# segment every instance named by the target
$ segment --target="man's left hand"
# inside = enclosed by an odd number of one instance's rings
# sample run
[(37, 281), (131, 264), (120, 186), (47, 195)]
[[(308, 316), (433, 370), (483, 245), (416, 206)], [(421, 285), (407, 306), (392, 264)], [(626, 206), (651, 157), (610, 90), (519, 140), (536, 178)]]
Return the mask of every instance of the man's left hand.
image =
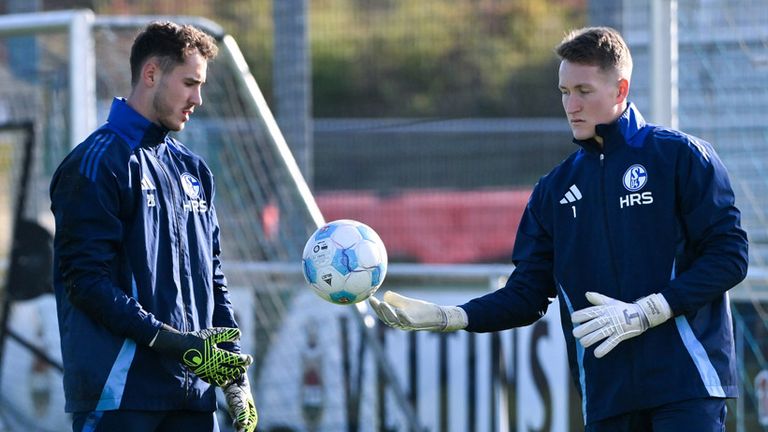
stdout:
[(573, 329), (573, 334), (585, 348), (605, 339), (595, 350), (594, 354), (598, 359), (604, 356), (624, 340), (640, 335), (649, 328), (654, 327), (666, 321), (672, 317), (672, 312), (670, 306), (661, 294), (653, 294), (642, 298), (633, 303), (626, 303), (595, 292), (586, 292), (586, 299), (595, 306), (585, 308), (575, 312), (571, 315), (571, 319), (574, 324), (583, 323)]
[(249, 383), (246, 373), (232, 383), (224, 387), (223, 389), (228, 406), (229, 412), (233, 419), (233, 425), (237, 432), (253, 432), (256, 428), (258, 420), (258, 416), (250, 389)]

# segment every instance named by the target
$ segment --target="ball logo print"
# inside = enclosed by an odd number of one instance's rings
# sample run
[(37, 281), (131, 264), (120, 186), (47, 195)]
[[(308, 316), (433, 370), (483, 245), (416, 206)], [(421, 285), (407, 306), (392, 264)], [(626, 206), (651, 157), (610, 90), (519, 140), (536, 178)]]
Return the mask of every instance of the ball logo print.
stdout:
[(623, 176), (623, 184), (626, 189), (631, 192), (637, 191), (643, 188), (647, 182), (648, 176), (646, 169), (641, 164), (635, 164), (628, 168)]
[(338, 220), (326, 224), (314, 232), (309, 238), (305, 246), (302, 257), (303, 272), (305, 279), (317, 295), (327, 301), (337, 304), (353, 304), (364, 300), (371, 296), (381, 285), (386, 275), (388, 259), (386, 249), (379, 235), (370, 227), (360, 222), (352, 220)]
[(193, 349), (189, 349), (184, 355), (184, 361), (188, 364), (192, 366), (199, 366), (202, 362), (202, 354), (198, 351)]
[(200, 194), (200, 184), (198, 180), (188, 172), (186, 172), (181, 175), (181, 181), (182, 187), (184, 191), (190, 199), (197, 199)]

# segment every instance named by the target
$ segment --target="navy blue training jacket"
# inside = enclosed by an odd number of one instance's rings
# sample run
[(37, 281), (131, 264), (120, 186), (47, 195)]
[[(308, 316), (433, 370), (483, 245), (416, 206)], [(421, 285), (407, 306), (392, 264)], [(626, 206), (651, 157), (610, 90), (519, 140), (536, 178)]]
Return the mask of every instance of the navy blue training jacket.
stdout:
[[(219, 227), (213, 204), (214, 192), (213, 176), (203, 160), (167, 134), (167, 130), (152, 123), (135, 111), (122, 99), (115, 99), (106, 122), (66, 157), (53, 176), (50, 193), (56, 225), (54, 245), (54, 281), (62, 349), (66, 412), (122, 409), (145, 410), (187, 410), (214, 411), (216, 406), (214, 390), (175, 359), (161, 355), (147, 346), (163, 322), (183, 332), (216, 326), (236, 327), (225, 279), (220, 267)], [(239, 351), (238, 345), (227, 347)]]
[[(516, 267), (503, 288), (460, 306), (468, 313), (470, 332), (496, 331), (531, 324), (546, 312), (550, 299), (559, 294), (562, 321), (572, 376), (581, 392), (585, 424), (628, 412), (693, 398), (738, 396), (731, 314), (727, 292), (747, 275), (748, 244), (725, 167), (709, 143), (683, 133), (648, 124), (631, 103), (619, 119), (609, 125), (598, 125), (597, 134), (605, 139), (602, 150), (594, 140), (575, 141), (581, 147), (536, 184), (519, 226), (512, 257)], [(571, 312), (591, 306), (584, 296), (590, 290), (627, 302), (656, 292), (663, 294), (676, 317), (636, 337), (622, 342), (602, 359), (594, 358), (593, 347), (585, 350), (572, 336)]]

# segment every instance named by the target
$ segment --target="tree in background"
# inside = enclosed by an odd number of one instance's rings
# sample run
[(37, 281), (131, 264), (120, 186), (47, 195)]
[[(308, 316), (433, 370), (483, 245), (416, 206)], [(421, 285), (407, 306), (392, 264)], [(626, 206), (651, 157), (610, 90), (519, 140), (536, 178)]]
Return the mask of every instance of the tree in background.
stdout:
[[(313, 108), (315, 117), (513, 117), (560, 116), (560, 95), (555, 85), (558, 67), (551, 49), (570, 28), (583, 26), (586, 18), (586, 0), (328, 0), (309, 0), (313, 82)], [(62, 7), (90, 7), (100, 14), (150, 14), (201, 15), (216, 21), (237, 39), (254, 74), (269, 100), (272, 78), (273, 25), (272, 0), (201, 0), (194, 2), (175, 0), (95, 0), (89, 1), (49, 0), (44, 7), (51, 9)]]
[(462, 117), (560, 116), (560, 96), (556, 86), (557, 63), (551, 50), (567, 30), (584, 22), (586, 11), (584, 1), (485, 0), (423, 1), (393, 0), (316, 0), (311, 2), (311, 22), (315, 107), (316, 117), (378, 117), (439, 116)]

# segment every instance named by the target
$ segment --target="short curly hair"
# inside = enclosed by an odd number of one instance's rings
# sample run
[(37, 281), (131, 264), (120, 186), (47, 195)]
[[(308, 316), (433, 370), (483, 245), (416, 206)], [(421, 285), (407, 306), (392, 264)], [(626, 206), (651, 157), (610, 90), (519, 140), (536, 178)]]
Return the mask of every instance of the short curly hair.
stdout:
[(618, 72), (627, 78), (631, 77), (633, 65), (630, 50), (618, 31), (609, 27), (587, 27), (570, 32), (556, 47), (555, 51), (560, 59), (568, 62), (585, 65), (598, 66), (603, 72)]
[(158, 57), (161, 70), (165, 72), (184, 62), (187, 56), (197, 50), (206, 60), (211, 60), (218, 54), (218, 48), (214, 39), (210, 35), (191, 25), (181, 25), (171, 22), (164, 22), (151, 22), (135, 39), (130, 53), (131, 84), (135, 85), (139, 80), (143, 65), (150, 57)]

